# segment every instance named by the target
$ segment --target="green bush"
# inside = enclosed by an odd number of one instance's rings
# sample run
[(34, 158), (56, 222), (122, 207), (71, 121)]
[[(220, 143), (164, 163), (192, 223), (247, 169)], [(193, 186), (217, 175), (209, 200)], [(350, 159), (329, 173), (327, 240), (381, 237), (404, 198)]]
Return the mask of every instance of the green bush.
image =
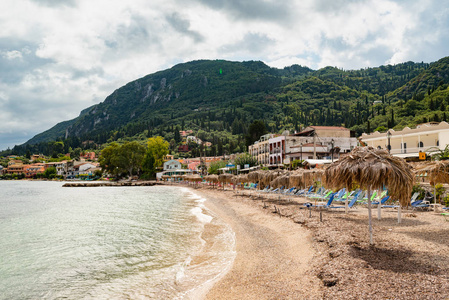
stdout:
[(420, 194), (418, 196), (417, 199), (424, 199), (425, 194), (426, 192), (424, 188), (423, 188), (419, 185), (414, 185), (412, 189), (412, 195), (417, 192)]

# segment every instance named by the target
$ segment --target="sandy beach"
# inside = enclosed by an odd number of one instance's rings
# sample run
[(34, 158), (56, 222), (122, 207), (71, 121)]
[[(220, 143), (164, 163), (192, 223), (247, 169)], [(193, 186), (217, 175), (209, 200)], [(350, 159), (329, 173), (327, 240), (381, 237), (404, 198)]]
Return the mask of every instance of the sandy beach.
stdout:
[(377, 219), (377, 210), (373, 210), (374, 246), (369, 245), (367, 208), (359, 206), (345, 214), (344, 209), (322, 211), (320, 220), (320, 212), (301, 209), (304, 198), (281, 198), (277, 196), (269, 198), (258, 198), (254, 192), (251, 198), (247, 190), (245, 195), (208, 187), (194, 191), (207, 197), (206, 206), (225, 222), (229, 224), (235, 232), (237, 256), (231, 269), (207, 294), (206, 299), (449, 299), (449, 217), (440, 212), (403, 210), (402, 222), (398, 224), (396, 209), (383, 209), (381, 221)]

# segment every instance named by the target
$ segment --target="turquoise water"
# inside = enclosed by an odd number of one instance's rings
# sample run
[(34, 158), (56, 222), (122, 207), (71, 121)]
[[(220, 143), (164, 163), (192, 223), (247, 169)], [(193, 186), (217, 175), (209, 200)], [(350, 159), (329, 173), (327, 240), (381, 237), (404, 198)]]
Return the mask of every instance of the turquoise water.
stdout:
[[(201, 297), (199, 292), (219, 278), (230, 266), (235, 256), (235, 241), (232, 231), (203, 207), (204, 200), (187, 188), (166, 186), (142, 187), (116, 187), (62, 188), (62, 182), (0, 181), (0, 299), (60, 299), (195, 299)], [(214, 235), (203, 238), (204, 232), (211, 228)]]

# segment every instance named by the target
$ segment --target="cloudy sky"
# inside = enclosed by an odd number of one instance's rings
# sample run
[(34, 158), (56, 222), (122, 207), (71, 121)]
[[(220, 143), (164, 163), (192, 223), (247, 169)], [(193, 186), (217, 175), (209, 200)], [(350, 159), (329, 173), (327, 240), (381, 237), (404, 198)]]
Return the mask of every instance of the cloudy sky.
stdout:
[(449, 54), (449, 0), (211, 0), (0, 0), (0, 150), (22, 143), (59, 122), (77, 117), (81, 110), (102, 101), (117, 88), (135, 79), (182, 62), (198, 59), (261, 60), (271, 66), (281, 68), (295, 63), (317, 69), (326, 66), (335, 66), (346, 69), (355, 69), (411, 61), (433, 62)]

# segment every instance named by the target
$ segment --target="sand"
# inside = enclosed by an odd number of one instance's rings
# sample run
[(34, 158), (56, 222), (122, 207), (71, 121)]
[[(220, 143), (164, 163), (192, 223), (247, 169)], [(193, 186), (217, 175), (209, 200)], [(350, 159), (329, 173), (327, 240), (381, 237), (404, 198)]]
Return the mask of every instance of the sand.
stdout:
[(401, 224), (397, 223), (397, 211), (393, 209), (382, 209), (382, 220), (377, 220), (377, 210), (373, 210), (374, 245), (369, 245), (367, 211), (365, 207), (357, 206), (346, 215), (343, 210), (322, 211), (320, 220), (320, 211), (309, 211), (301, 208), (305, 198), (279, 198), (275, 196), (263, 198), (235, 195), (233, 191), (221, 191), (217, 189), (203, 188), (195, 191), (207, 197), (206, 206), (220, 218), (231, 226), (236, 235), (237, 256), (231, 269), (207, 294), (206, 299), (449, 299), (449, 217), (440, 212), (403, 210)]
[(195, 191), (208, 199), (205, 204), (212, 211), (221, 219), (232, 227), (236, 235), (236, 246), (237, 254), (232, 269), (207, 294), (207, 299), (322, 299), (322, 287), (318, 278), (309, 272), (315, 251), (312, 246), (312, 239), (309, 232), (288, 219), (279, 217), (273, 217), (269, 211), (263, 210), (229, 193), (203, 189)]

